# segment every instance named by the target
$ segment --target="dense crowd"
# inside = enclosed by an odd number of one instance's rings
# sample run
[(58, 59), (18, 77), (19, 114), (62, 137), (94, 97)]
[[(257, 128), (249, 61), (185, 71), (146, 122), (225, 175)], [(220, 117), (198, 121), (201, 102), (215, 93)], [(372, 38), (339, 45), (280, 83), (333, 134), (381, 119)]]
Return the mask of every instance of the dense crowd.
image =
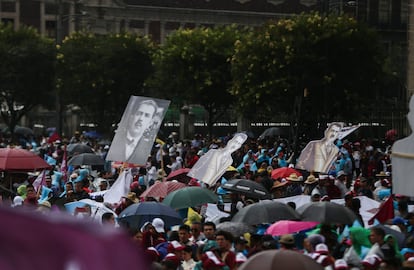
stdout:
[[(335, 143), (340, 150), (337, 160), (326, 175), (293, 169), (298, 155), (288, 140), (281, 138), (248, 139), (242, 148), (233, 153), (233, 163), (214, 186), (208, 186), (196, 179), (190, 179), (185, 184), (210, 189), (220, 197), (217, 209), (229, 215), (217, 220), (210, 220), (206, 213), (206, 204), (191, 208), (195, 215), (183, 217), (182, 224), (168, 228), (162, 218), (155, 218), (136, 228), (117, 222), (116, 216), (129, 206), (144, 201), (163, 201), (162, 197), (142, 197), (143, 192), (159, 181), (163, 182), (170, 173), (183, 168), (191, 168), (207, 151), (224, 147), (231, 136), (207, 139), (198, 134), (190, 141), (180, 141), (173, 132), (165, 142), (157, 140), (145, 166), (137, 167), (124, 163), (108, 162), (103, 166), (97, 167), (86, 166), (62, 168), (66, 154), (65, 145), (78, 143), (89, 145), (95, 153), (105, 159), (109, 146), (77, 133), (69, 140), (44, 138), (37, 143), (30, 143), (23, 146), (45, 158), (55, 168), (44, 175), (30, 175), (22, 183), (16, 184), (6, 193), (12, 197), (8, 203), (5, 192), (3, 202), (13, 207), (36, 207), (40, 213), (48, 215), (56, 211), (67, 211), (66, 204), (86, 199), (104, 202), (102, 194), (112, 186), (123, 170), (130, 170), (133, 176), (128, 194), (119, 198), (119, 202), (105, 205), (109, 211), (99, 216), (99, 222), (105, 226), (112, 226), (126, 231), (134, 242), (144, 250), (154, 269), (238, 269), (254, 255), (269, 249), (290, 250), (307, 255), (326, 269), (414, 269), (414, 212), (410, 212), (411, 197), (392, 193), (391, 147), (395, 138), (387, 138), (383, 141), (371, 140), (339, 140)], [(322, 223), (308, 229), (290, 234), (274, 236), (264, 233), (270, 224), (256, 224), (253, 232), (238, 233), (217, 229), (217, 225), (230, 220), (244, 207), (260, 201), (256, 198), (228, 191), (222, 186), (231, 179), (247, 179), (263, 186), (273, 199), (293, 198), (300, 195), (309, 195), (309, 202), (330, 201), (343, 199), (345, 204), (358, 218), (353, 224), (336, 224)], [(385, 220), (377, 220), (373, 226), (361, 217), (361, 198), (368, 198), (383, 204), (392, 198), (394, 210), (393, 217)], [(78, 207), (70, 214), (89, 219), (93, 214), (89, 207)], [(284, 176), (275, 177), (274, 171), (281, 168), (291, 168), (294, 172)], [(295, 209), (296, 205), (293, 200), (288, 204)]]

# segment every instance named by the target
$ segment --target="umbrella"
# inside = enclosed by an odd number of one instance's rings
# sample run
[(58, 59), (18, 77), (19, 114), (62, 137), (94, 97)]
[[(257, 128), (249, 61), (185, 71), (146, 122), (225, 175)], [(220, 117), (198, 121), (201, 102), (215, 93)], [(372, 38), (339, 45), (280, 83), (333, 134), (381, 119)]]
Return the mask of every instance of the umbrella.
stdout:
[(237, 193), (245, 195), (249, 197), (261, 199), (265, 199), (270, 197), (269, 193), (268, 192), (264, 186), (252, 180), (242, 179), (233, 179), (228, 181), (222, 186), (222, 187), (227, 190)]
[(93, 153), (83, 153), (74, 156), (68, 161), (68, 165), (76, 166), (87, 165), (103, 165), (105, 164), (105, 160), (103, 160), (100, 156)]
[(176, 180), (183, 183), (187, 184), (190, 181), (191, 177), (187, 176), (187, 174), (190, 170), (190, 168), (183, 168), (170, 172), (166, 179), (167, 181)]
[(29, 136), (33, 136), (34, 134), (33, 130), (27, 127), (17, 126), (16, 126), (14, 130), (14, 133), (20, 135), (28, 137)]
[(0, 148), (0, 171), (29, 171), (45, 169), (50, 168), (50, 165), (44, 160), (30, 151), (24, 149), (10, 148)]
[(155, 197), (153, 198), (159, 197), (164, 198), (170, 193), (176, 190), (186, 187), (186, 184), (179, 182), (174, 181), (162, 182), (156, 181), (154, 185), (153, 185), (143, 192), (140, 196), (141, 198), (150, 197)]
[(278, 127), (272, 127), (268, 128), (257, 138), (262, 139), (269, 137), (275, 137), (279, 136), (283, 134), (282, 130)]
[(74, 213), (76, 208), (79, 207), (84, 207), (87, 205), (91, 207), (91, 217), (95, 219), (96, 220), (101, 221), (102, 215), (107, 212), (113, 213), (115, 217), (117, 217), (116, 213), (114, 211), (107, 207), (102, 203), (89, 199), (81, 199), (83, 200), (72, 202), (71, 202), (64, 204), (66, 211), (73, 214)]
[(300, 215), (303, 221), (312, 221), (324, 223), (333, 223), (348, 224), (352, 224), (357, 217), (352, 211), (343, 205), (331, 202), (313, 202), (301, 206), (296, 210)]
[(247, 206), (238, 211), (232, 219), (233, 222), (238, 222), (245, 223), (249, 225), (255, 225), (265, 223), (273, 223), (280, 220), (299, 220), (300, 218), (299, 214), (288, 205), (280, 202), (267, 200), (256, 203)]
[(161, 203), (155, 202), (144, 202), (140, 203), (136, 203), (129, 206), (120, 213), (117, 220), (121, 223), (127, 223), (130, 228), (139, 228), (146, 222), (151, 222), (155, 218), (161, 218), (164, 222), (167, 228), (172, 226), (182, 224), (182, 219), (176, 211), (170, 207)]
[(324, 270), (323, 266), (319, 264), (309, 256), (299, 253), (301, 252), (286, 250), (266, 250), (260, 252), (256, 254), (251, 257), (239, 267), (239, 270), (257, 269), (264, 270), (283, 270), (287, 269), (292, 270)]
[(285, 220), (281, 220), (276, 222), (267, 228), (266, 233), (267, 234), (269, 234), (273, 236), (280, 236), (286, 234), (290, 234), (295, 233), (315, 227), (320, 222), (306, 221), (297, 221)]
[(76, 154), (87, 153), (94, 153), (94, 152), (91, 147), (85, 144), (79, 143), (75, 143), (73, 144), (68, 144), (67, 146), (67, 150), (68, 154), (72, 155)]
[[(49, 215), (40, 214), (37, 211), (5, 207), (1, 207), (0, 214), (2, 224), (0, 248), (2, 252), (0, 262), (0, 269), (98, 269), (102, 270), (123, 269), (133, 269), (142, 270), (151, 269), (141, 250), (123, 231), (107, 226), (97, 226), (96, 222), (85, 219), (74, 218), (55, 210)], [(104, 256), (109, 250), (111, 250), (111, 256)], [(53, 256), (45, 250), (53, 250)]]
[(207, 203), (217, 203), (218, 199), (217, 195), (211, 191), (205, 188), (197, 187), (187, 187), (175, 191), (169, 194), (164, 198), (163, 203), (175, 209), (181, 209), (191, 207), (193, 207)]
[(378, 227), (382, 228), (385, 232), (386, 234), (390, 234), (394, 236), (396, 238), (398, 245), (400, 249), (404, 246), (405, 242), (406, 235), (405, 237), (404, 233), (400, 232), (382, 224), (379, 224), (374, 226), (374, 227)]
[(243, 223), (237, 222), (228, 221), (218, 224), (216, 228), (218, 230), (216, 231), (221, 230), (226, 231), (232, 233), (233, 236), (237, 237), (242, 235), (245, 233), (252, 233), (254, 232), (254, 228), (253, 227)]
[(288, 167), (283, 167), (279, 168), (272, 170), (271, 174), (271, 178), (276, 180), (276, 179), (289, 177), (290, 175), (294, 173), (298, 176), (299, 176), (303, 175), (298, 171), (292, 168)]

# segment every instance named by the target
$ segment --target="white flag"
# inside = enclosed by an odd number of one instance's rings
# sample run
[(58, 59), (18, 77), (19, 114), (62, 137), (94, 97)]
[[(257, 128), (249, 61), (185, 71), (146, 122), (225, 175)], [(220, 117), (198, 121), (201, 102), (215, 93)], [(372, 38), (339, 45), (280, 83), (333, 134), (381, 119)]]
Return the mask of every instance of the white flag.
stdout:
[(114, 183), (110, 188), (104, 195), (104, 202), (107, 202), (112, 204), (120, 201), (122, 197), (127, 195), (130, 190), (130, 186), (133, 180), (132, 174), (131, 173), (129, 169), (126, 169), (122, 171), (122, 172)]

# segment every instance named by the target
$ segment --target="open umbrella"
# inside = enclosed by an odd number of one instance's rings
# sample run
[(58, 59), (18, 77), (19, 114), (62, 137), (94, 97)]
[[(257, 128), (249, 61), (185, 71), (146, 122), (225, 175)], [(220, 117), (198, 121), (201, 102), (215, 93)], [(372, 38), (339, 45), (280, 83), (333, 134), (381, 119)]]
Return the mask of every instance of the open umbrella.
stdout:
[(286, 204), (269, 200), (265, 200), (260, 202), (249, 205), (239, 210), (232, 219), (233, 222), (239, 222), (244, 223), (250, 225), (255, 225), (265, 223), (273, 223), (280, 220), (299, 220), (300, 218), (299, 214), (295, 210)]
[(113, 213), (115, 217), (117, 217), (116, 213), (111, 209), (106, 206), (102, 203), (89, 199), (83, 199), (81, 200), (67, 203), (64, 205), (67, 212), (71, 213), (72, 214), (74, 213), (76, 208), (79, 207), (83, 207), (87, 206), (91, 207), (91, 217), (96, 220), (101, 221), (102, 215), (107, 212)]
[(306, 221), (299, 221), (285, 220), (281, 220), (276, 222), (270, 226), (266, 229), (266, 234), (269, 234), (273, 236), (280, 236), (286, 234), (290, 234), (295, 233), (315, 227), (320, 222)]
[(191, 177), (187, 176), (187, 174), (190, 170), (190, 168), (183, 168), (170, 172), (166, 179), (167, 181), (176, 180), (183, 183), (187, 184), (190, 181)]
[(10, 148), (0, 148), (0, 171), (27, 171), (40, 170), (50, 168), (50, 165), (44, 160), (30, 151), (24, 149)]
[(76, 166), (87, 165), (103, 165), (105, 164), (105, 160), (103, 160), (100, 156), (93, 153), (83, 153), (74, 156), (68, 161), (68, 165)]
[(227, 190), (231, 191), (235, 193), (246, 195), (248, 197), (256, 198), (261, 199), (266, 199), (270, 198), (270, 195), (264, 186), (252, 180), (242, 179), (234, 179), (227, 181), (222, 187)]
[(217, 203), (218, 199), (217, 195), (211, 191), (205, 188), (197, 187), (187, 187), (175, 191), (169, 194), (164, 198), (163, 203), (175, 209), (181, 209), (185, 208), (198, 206), (207, 203)]
[(146, 222), (151, 222), (155, 218), (161, 218), (164, 222), (167, 228), (172, 226), (182, 224), (182, 219), (178, 213), (175, 210), (168, 206), (158, 202), (143, 202), (141, 203), (136, 203), (129, 206), (120, 213), (118, 217), (118, 222), (125, 224), (126, 222), (130, 228), (139, 228)]
[(333, 223), (348, 224), (352, 224), (357, 217), (352, 211), (343, 205), (331, 202), (313, 202), (301, 206), (296, 210), (300, 215), (303, 221), (312, 221), (324, 223)]
[(260, 252), (256, 254), (251, 257), (239, 267), (239, 270), (248, 270), (252, 269), (269, 270), (287, 270), (285, 269), (294, 270), (322, 270), (324, 269), (322, 265), (318, 263), (309, 256), (299, 253), (301, 252), (286, 250), (266, 250)]
[(69, 155), (79, 154), (84, 153), (94, 153), (94, 152), (91, 147), (85, 144), (79, 143), (76, 143), (72, 144), (68, 144), (67, 147), (67, 151)]
[(270, 127), (263, 131), (263, 133), (257, 138), (262, 139), (269, 137), (275, 137), (279, 136), (283, 134), (282, 129), (278, 127)]
[(252, 233), (254, 232), (254, 228), (253, 227), (243, 223), (237, 222), (227, 221), (225, 222), (219, 223), (216, 228), (218, 232), (218, 230), (228, 231), (228, 232), (232, 233), (233, 236), (237, 237), (242, 235), (245, 233)]
[(287, 167), (283, 167), (279, 168), (272, 170), (271, 174), (271, 178), (276, 180), (276, 179), (289, 177), (290, 175), (294, 173), (298, 176), (299, 176), (303, 175), (298, 171), (293, 168)]
[(186, 184), (180, 182), (172, 181), (162, 182), (157, 181), (155, 184), (151, 186), (143, 192), (140, 196), (141, 198), (152, 197), (156, 198), (157, 197), (165, 198), (168, 194), (176, 190), (186, 187)]

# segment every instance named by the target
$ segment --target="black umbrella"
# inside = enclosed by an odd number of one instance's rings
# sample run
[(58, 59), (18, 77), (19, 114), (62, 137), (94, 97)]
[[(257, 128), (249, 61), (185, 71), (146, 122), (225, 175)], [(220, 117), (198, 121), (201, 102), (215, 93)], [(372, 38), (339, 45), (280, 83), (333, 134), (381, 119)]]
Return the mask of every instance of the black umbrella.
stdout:
[(252, 233), (254, 232), (254, 228), (253, 227), (243, 223), (238, 222), (226, 221), (227, 222), (223, 222), (217, 225), (216, 229), (230, 232), (235, 237), (237, 237), (242, 235), (245, 233)]
[(405, 241), (405, 237), (404, 233), (400, 232), (382, 224), (379, 224), (373, 227), (378, 227), (383, 229), (384, 230), (386, 234), (390, 234), (394, 236), (397, 242), (400, 249), (403, 247), (404, 247)]
[(179, 214), (175, 210), (168, 206), (158, 202), (143, 202), (141, 203), (136, 203), (129, 206), (119, 214), (118, 219), (121, 223), (128, 223), (131, 228), (140, 228), (146, 221), (151, 222), (155, 218), (161, 218), (164, 222), (166, 227), (168, 228), (172, 226), (182, 224), (182, 219)]
[(300, 215), (303, 221), (314, 221), (324, 223), (333, 223), (348, 224), (352, 224), (357, 217), (350, 209), (343, 205), (331, 202), (311, 202), (313, 203), (308, 203), (299, 207), (297, 211)]
[(84, 153), (94, 153), (94, 152), (91, 147), (85, 144), (79, 143), (76, 143), (72, 144), (68, 144), (67, 147), (67, 151), (69, 155), (79, 154)]
[(105, 164), (105, 160), (101, 157), (98, 155), (91, 153), (83, 153), (74, 156), (68, 161), (68, 165), (76, 166), (87, 165), (103, 165)]
[(266, 200), (260, 202), (249, 205), (245, 207), (238, 211), (231, 221), (244, 223), (248, 225), (255, 225), (264, 223), (268, 223), (270, 224), (280, 220), (300, 220), (299, 214), (291, 207), (286, 204), (276, 201)]
[(267, 137), (275, 137), (279, 136), (283, 134), (282, 129), (278, 127), (269, 127), (271, 128), (267, 128), (259, 137), (259, 139), (263, 139)]
[(264, 186), (252, 180), (242, 179), (233, 179), (228, 181), (222, 186), (222, 187), (227, 190), (237, 193), (245, 195), (249, 197), (261, 199), (266, 199), (270, 198), (270, 196), (268, 192)]

